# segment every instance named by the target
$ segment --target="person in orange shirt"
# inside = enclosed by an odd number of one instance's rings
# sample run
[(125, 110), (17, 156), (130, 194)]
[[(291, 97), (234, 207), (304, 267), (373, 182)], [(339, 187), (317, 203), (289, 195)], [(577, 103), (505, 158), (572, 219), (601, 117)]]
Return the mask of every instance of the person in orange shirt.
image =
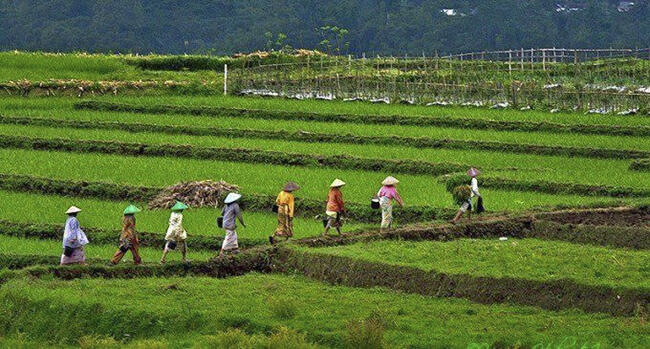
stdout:
[(273, 245), (276, 237), (286, 237), (286, 240), (293, 236), (294, 199), (293, 192), (301, 188), (296, 183), (292, 182), (288, 182), (284, 187), (282, 192), (279, 193), (276, 199), (278, 218), (278, 225), (273, 235), (268, 238)]
[(339, 235), (341, 234), (341, 230), (342, 224), (341, 217), (345, 210), (343, 196), (341, 189), (346, 183), (339, 179), (335, 179), (333, 183), (331, 184), (327, 199), (327, 204), (326, 211), (327, 221), (323, 235), (327, 235), (332, 227), (335, 228)]

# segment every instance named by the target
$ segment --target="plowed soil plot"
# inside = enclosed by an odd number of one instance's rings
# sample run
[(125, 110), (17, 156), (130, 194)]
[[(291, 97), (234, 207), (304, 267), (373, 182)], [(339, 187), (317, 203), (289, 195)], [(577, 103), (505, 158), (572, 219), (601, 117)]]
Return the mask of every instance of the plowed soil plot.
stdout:
[(622, 209), (600, 210), (572, 211), (563, 211), (555, 213), (547, 213), (536, 216), (541, 219), (553, 221), (558, 223), (569, 224), (603, 225), (614, 226), (646, 227), (650, 228), (650, 209), (646, 208), (641, 208), (637, 209)]

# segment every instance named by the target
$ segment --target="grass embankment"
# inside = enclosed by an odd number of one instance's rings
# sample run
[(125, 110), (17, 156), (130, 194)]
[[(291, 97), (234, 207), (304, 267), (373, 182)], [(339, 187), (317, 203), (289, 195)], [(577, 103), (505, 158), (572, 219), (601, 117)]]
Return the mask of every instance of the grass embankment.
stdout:
[[(565, 156), (544, 156), (525, 154), (505, 154), (494, 151), (481, 151), (438, 149), (421, 149), (414, 153), (412, 147), (310, 143), (243, 138), (172, 135), (146, 132), (134, 133), (110, 130), (81, 130), (69, 128), (5, 125), (0, 125), (0, 133), (5, 135), (6, 147), (14, 147), (99, 153), (153, 156), (169, 156), (266, 164), (337, 168), (344, 170), (356, 169), (366, 171), (372, 170), (395, 174), (421, 174), (436, 175), (463, 171), (471, 165), (482, 168), (486, 174), (513, 180), (540, 181), (649, 189), (644, 183), (644, 172), (629, 171), (629, 160), (571, 158), (569, 162)], [(37, 138), (14, 138), (15, 134)], [(119, 143), (111, 144), (101, 143), (110, 141)]]
[[(0, 250), (5, 251), (14, 255), (25, 256), (52, 256), (56, 258), (54, 265), (58, 264), (58, 260), (62, 253), (62, 245), (60, 241), (48, 240), (24, 239), (6, 236), (0, 237)], [(107, 265), (110, 259), (117, 250), (119, 235), (116, 235), (115, 244), (105, 244), (99, 245), (92, 242), (92, 234), (89, 234), (90, 244), (86, 245), (85, 249), (86, 257), (91, 265), (95, 264), (100, 265)], [(158, 263), (162, 254), (162, 248), (141, 247), (139, 250), (140, 255), (144, 263)], [(218, 255), (218, 251), (194, 250), (190, 247), (188, 251), (188, 259), (195, 261), (206, 261)], [(172, 262), (181, 260), (181, 252), (169, 252), (167, 260)], [(122, 261), (122, 263), (132, 264), (131, 252), (127, 252)], [(1, 269), (5, 265), (0, 265)]]
[[(413, 138), (447, 139), (467, 141), (486, 141), (521, 144), (535, 144), (539, 145), (588, 148), (608, 148), (613, 149), (650, 151), (650, 139), (642, 137), (573, 134), (569, 136), (543, 132), (499, 131), (463, 129), (439, 127), (405, 126), (339, 123), (333, 122), (312, 122), (300, 120), (271, 120), (223, 117), (208, 117), (178, 114), (171, 116), (151, 114), (108, 112), (72, 109), (75, 101), (68, 98), (34, 98), (26, 99), (7, 98), (0, 101), (0, 109), (5, 114), (11, 116), (26, 116), (43, 117), (71, 121), (95, 121), (129, 123), (141, 123), (170, 126), (175, 125), (208, 128), (256, 129), (254, 130), (297, 132), (304, 131), (316, 133), (337, 134), (348, 134), (367, 137), (390, 136)], [(113, 99), (119, 101), (125, 98)], [(474, 114), (482, 113), (477, 110)], [(190, 101), (193, 97), (187, 97)]]
[[(25, 174), (56, 179), (109, 182), (128, 185), (161, 187), (171, 185), (181, 181), (202, 180), (207, 179), (222, 180), (240, 185), (243, 193), (254, 193), (276, 195), (286, 180), (294, 180), (303, 187), (295, 194), (298, 197), (324, 201), (328, 186), (334, 178), (341, 178), (348, 183), (344, 190), (345, 200), (366, 205), (368, 199), (375, 194), (386, 174), (363, 171), (350, 171), (225, 162), (187, 159), (132, 157), (113, 155), (0, 149), (0, 158), (6, 165), (2, 170), (8, 174)], [(589, 205), (597, 203), (612, 203), (622, 201), (614, 198), (583, 197), (572, 195), (553, 195), (525, 192), (504, 191), (483, 189), (482, 193), (486, 198), (486, 204), (489, 210), (496, 211), (504, 210), (519, 211), (541, 206), (572, 205)], [(418, 176), (400, 175), (400, 192), (408, 205), (422, 205), (441, 208), (456, 208), (442, 183), (429, 176)], [(115, 170), (128, 167), (128, 171)], [(639, 200), (625, 200), (632, 203)]]
[(410, 147), (438, 149), (449, 149), (491, 151), (539, 155), (565, 156), (594, 158), (633, 159), (649, 157), (650, 151), (608, 148), (578, 147), (570, 147), (559, 145), (544, 145), (528, 143), (510, 143), (490, 141), (447, 139), (424, 137), (380, 136), (361, 136), (348, 133), (318, 133), (301, 130), (295, 132), (286, 130), (278, 131), (259, 129), (204, 127), (135, 122), (86, 120), (67, 120), (63, 118), (19, 117), (14, 116), (10, 117), (0, 116), (0, 123), (4, 125), (19, 125), (27, 127), (70, 128), (85, 130), (109, 130), (133, 133), (137, 136), (144, 132), (183, 136), (200, 136), (223, 137), (243, 139), (247, 138), (291, 141), (307, 143), (338, 143), (347, 144)]
[[(0, 289), (4, 315), (2, 324), (10, 334), (20, 328), (29, 339), (65, 343), (77, 343), (79, 332), (119, 339), (156, 339), (179, 335), (207, 335), (235, 327), (251, 334), (275, 332), (283, 326), (305, 333), (308, 340), (321, 344), (339, 347), (346, 344), (345, 337), (362, 335), (347, 329), (346, 325), (363, 320), (366, 328), (377, 336), (382, 334), (387, 344), (422, 347), (436, 343), (443, 346), (464, 347), (473, 342), (505, 346), (560, 343), (567, 337), (577, 337), (578, 342), (605, 347), (634, 347), (647, 345), (647, 327), (635, 319), (616, 319), (603, 315), (584, 314), (576, 311), (550, 312), (528, 307), (497, 305), (486, 306), (455, 299), (441, 299), (401, 294), (380, 289), (363, 289), (325, 286), (301, 277), (250, 274), (242, 277), (225, 279), (197, 278), (180, 279), (96, 280), (80, 279), (66, 282), (53, 280), (32, 281), (11, 280)], [(371, 330), (374, 322), (376, 332)]]
[(542, 281), (564, 279), (570, 279), (580, 283), (592, 285), (603, 285), (612, 287), (645, 288), (650, 292), (650, 281), (645, 277), (650, 270), (648, 262), (650, 251), (633, 251), (534, 239), (511, 239), (507, 241), (472, 239), (462, 239), (448, 242), (423, 241), (419, 242), (381, 241), (343, 246), (302, 250), (311, 252), (358, 258), (364, 260), (418, 268), (428, 271), (435, 271), (450, 274), (465, 274), (495, 278), (516, 277)]
[(224, 116), (263, 119), (273, 119), (288, 120), (301, 119), (310, 121), (360, 123), (369, 124), (452, 127), (468, 129), (484, 129), (506, 131), (540, 131), (556, 133), (600, 134), (609, 135), (642, 136), (650, 135), (650, 126), (644, 125), (638, 126), (599, 124), (588, 123), (582, 124), (573, 124), (549, 122), (510, 120), (497, 120), (468, 117), (460, 118), (451, 118), (447, 116), (426, 116), (347, 114), (314, 113), (313, 111), (299, 112), (294, 112), (283, 110), (263, 110), (202, 106), (170, 105), (166, 104), (150, 105), (141, 105), (96, 101), (88, 101), (74, 105), (78, 108), (105, 111), (168, 114), (187, 114), (213, 116)]
[[(582, 112), (560, 113), (551, 113), (544, 111), (490, 110), (485, 108), (424, 106), (374, 104), (364, 103), (352, 103), (340, 101), (290, 100), (279, 98), (267, 98), (224, 96), (207, 97), (197, 96), (171, 96), (165, 98), (165, 104), (193, 107), (209, 106), (230, 108), (253, 109), (265, 109), (283, 112), (289, 111), (334, 114), (371, 115), (436, 116), (455, 119), (462, 118), (471, 118), (481, 120), (545, 122), (559, 123), (569, 125), (583, 124), (596, 125), (641, 126), (650, 126), (650, 118), (642, 116), (586, 115)], [(154, 106), (158, 106), (162, 103), (159, 98), (142, 96), (144, 97), (122, 97), (116, 102)], [(116, 101), (110, 97), (102, 97), (97, 100)]]

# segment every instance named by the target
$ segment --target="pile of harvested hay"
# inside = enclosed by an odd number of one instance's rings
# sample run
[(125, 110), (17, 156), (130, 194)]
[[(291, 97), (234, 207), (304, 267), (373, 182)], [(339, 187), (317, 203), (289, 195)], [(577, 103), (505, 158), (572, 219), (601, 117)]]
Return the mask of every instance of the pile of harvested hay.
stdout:
[(186, 182), (182, 182), (170, 187), (166, 188), (150, 201), (148, 205), (149, 209), (168, 209), (172, 207), (176, 201), (180, 201), (193, 208), (200, 207), (217, 207), (220, 201), (230, 192), (235, 192), (239, 190), (238, 186), (221, 181), (204, 180), (206, 181)]

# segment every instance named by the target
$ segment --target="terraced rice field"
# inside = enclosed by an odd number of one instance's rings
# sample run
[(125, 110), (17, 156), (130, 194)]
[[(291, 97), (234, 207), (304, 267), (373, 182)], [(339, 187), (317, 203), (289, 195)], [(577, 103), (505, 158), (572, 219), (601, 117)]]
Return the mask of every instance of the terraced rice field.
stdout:
[[(650, 158), (650, 118), (494, 110), (212, 96), (155, 90), (136, 96), (36, 97), (2, 96), (0, 105), (0, 346), (16, 346), (309, 348), (313, 347), (516, 348), (649, 348), (650, 266), (649, 184), (647, 171), (636, 169)], [(146, 209), (151, 194), (180, 181), (225, 180), (242, 188), (246, 228), (237, 227), (243, 254), (223, 259), (216, 258), (224, 232), (214, 224), (221, 211), (216, 207), (191, 208), (184, 213), (191, 263), (181, 263), (179, 253), (171, 253), (167, 266), (158, 264), (170, 212)], [(47, 70), (47, 55), (17, 57), (0, 53), (0, 79), (75, 78), (97, 80), (174, 79), (188, 81), (211, 78), (211, 73), (141, 71), (109, 57), (90, 56), (86, 62), (53, 55), (59, 74)], [(472, 165), (483, 170), (479, 182), (487, 211), (483, 216), (455, 227), (445, 223), (457, 210), (448, 187), (469, 181), (462, 173)], [(90, 266), (56, 267), (61, 251), (61, 230), (67, 208), (73, 204), (82, 208), (79, 218), (91, 241), (86, 251)], [(294, 240), (271, 248), (267, 240), (277, 223), (270, 204), (288, 179), (300, 183)], [(117, 247), (122, 209), (131, 202), (145, 209), (137, 215), (144, 266), (132, 266), (128, 254), (119, 267), (105, 265)], [(378, 233), (379, 215), (368, 203), (387, 175), (397, 176), (406, 207), (396, 209), (395, 231)], [(336, 177), (348, 182), (343, 192), (350, 212), (342, 237), (320, 237), (328, 185)], [(568, 216), (545, 216), (539, 212), (568, 208)]]

